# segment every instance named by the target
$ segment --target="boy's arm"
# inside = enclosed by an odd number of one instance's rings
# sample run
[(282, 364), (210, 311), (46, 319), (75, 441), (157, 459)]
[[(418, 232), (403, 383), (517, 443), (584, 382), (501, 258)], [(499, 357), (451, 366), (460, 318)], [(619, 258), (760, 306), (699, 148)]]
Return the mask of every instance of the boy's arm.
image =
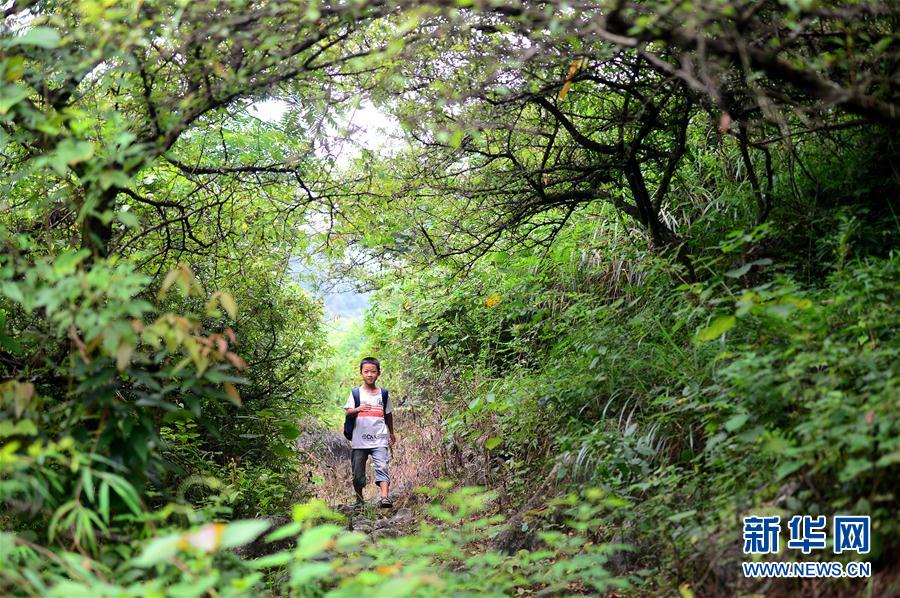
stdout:
[(388, 413), (384, 415), (384, 419), (389, 431), (390, 439), (390, 443), (393, 444), (396, 440), (393, 424), (393, 413)]

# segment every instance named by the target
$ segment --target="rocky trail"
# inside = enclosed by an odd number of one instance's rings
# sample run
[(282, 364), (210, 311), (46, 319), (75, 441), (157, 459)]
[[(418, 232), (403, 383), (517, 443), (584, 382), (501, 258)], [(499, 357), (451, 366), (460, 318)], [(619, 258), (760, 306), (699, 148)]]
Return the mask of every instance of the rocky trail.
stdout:
[[(327, 429), (319, 423), (308, 421), (305, 426), (306, 431), (297, 438), (295, 445), (302, 458), (309, 463), (308, 481), (315, 487), (315, 497), (325, 502), (331, 510), (346, 515), (346, 529), (365, 533), (375, 540), (415, 533), (422, 515), (419, 511), (424, 497), (416, 491), (417, 487), (434, 483), (447, 473), (436, 451), (427, 449), (439, 444), (439, 429), (420, 425), (415, 440), (399, 431), (403, 441), (391, 451), (390, 472), (393, 481), (389, 490), (394, 504), (392, 508), (380, 508), (377, 503), (379, 492), (372, 482), (374, 471), (369, 467), (369, 483), (364, 492), (366, 503), (360, 510), (354, 509), (355, 499), (351, 483), (350, 461), (351, 451), (349, 444), (340, 432)], [(550, 486), (556, 478), (555, 468), (545, 481), (517, 511), (504, 514), (505, 523), (502, 529), (489, 540), (490, 547), (512, 554), (521, 549), (535, 549), (539, 543), (534, 530), (527, 523), (529, 514), (540, 510), (552, 493)], [(471, 465), (477, 469), (480, 464), (473, 458), (457, 473), (483, 487), (491, 487), (490, 481), (469, 470)], [(503, 503), (494, 506), (499, 510)]]
[(355, 497), (352, 490), (350, 467), (350, 446), (340, 432), (314, 428), (301, 435), (296, 442), (297, 451), (311, 464), (309, 479), (315, 487), (315, 496), (327, 503), (330, 509), (346, 516), (348, 530), (366, 533), (373, 539), (398, 536), (413, 531), (416, 523), (413, 489), (406, 480), (406, 461), (401, 449), (392, 450), (391, 472), (397, 481), (391, 485), (391, 494), (394, 504), (393, 508), (382, 508), (377, 505), (378, 491), (371, 481), (374, 474), (370, 467), (369, 474), (370, 482), (365, 491), (366, 503), (359, 509), (355, 509)]
[(407, 507), (389, 509), (379, 508), (373, 502), (358, 510), (349, 505), (342, 505), (332, 506), (333, 509), (347, 516), (347, 530), (365, 533), (374, 540), (385, 538), (392, 538), (413, 531), (416, 521), (414, 509)]

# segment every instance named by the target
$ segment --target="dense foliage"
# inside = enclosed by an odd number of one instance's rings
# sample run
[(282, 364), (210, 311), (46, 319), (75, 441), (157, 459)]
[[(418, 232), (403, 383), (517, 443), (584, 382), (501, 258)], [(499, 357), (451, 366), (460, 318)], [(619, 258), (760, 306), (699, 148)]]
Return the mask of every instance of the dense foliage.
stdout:
[[(560, 242), (552, 257), (500, 258), (440, 300), (429, 298), (431, 280), (396, 285), (378, 304), (371, 331), (386, 343), (389, 363), (402, 364), (406, 393), (424, 406), (440, 401), (449, 459), (476, 482), (497, 484), (513, 494), (530, 494), (551, 468), (560, 486), (594, 484), (621, 500), (603, 513), (608, 541), (625, 541), (641, 546), (632, 566), (653, 569), (658, 578), (698, 584), (710, 593), (730, 586), (738, 572), (737, 516), (751, 512), (832, 514), (844, 512), (872, 514), (879, 539), (872, 556), (881, 566), (891, 567), (898, 534), (896, 515), (897, 443), (897, 348), (890, 331), (896, 328), (896, 258), (870, 258), (832, 274), (822, 286), (803, 285), (784, 273), (746, 284), (750, 261), (702, 283), (679, 285), (669, 272), (608, 228), (603, 240), (583, 237)], [(752, 235), (743, 234), (724, 244), (729, 260)]]
[[(551, 247), (492, 253), (461, 275), (456, 266), (438, 263), (412, 276), (388, 277), (372, 308), (368, 331), (388, 362), (402, 371), (402, 385), (414, 404), (427, 407), (439, 400), (448, 459), (474, 482), (498, 485), (514, 496), (534, 493), (536, 480), (551, 474), (560, 488), (590, 484), (621, 500), (605, 512), (606, 541), (625, 541), (639, 547), (628, 566), (653, 570), (658, 586), (685, 583), (706, 593), (727, 593), (739, 583), (739, 518), (749, 513), (796, 514), (870, 513), (878, 539), (871, 555), (877, 566), (889, 570), (896, 565), (898, 452), (897, 273), (895, 197), (897, 180), (872, 177), (895, 160), (883, 138), (849, 133), (772, 152), (772, 210), (765, 223), (757, 226), (747, 182), (727, 172), (730, 163), (740, 162), (740, 141), (693, 132), (690, 161), (679, 169), (685, 194), (704, 193), (706, 203), (682, 206), (691, 249), (677, 261), (661, 258), (652, 241), (611, 206), (597, 205), (577, 213)], [(790, 173), (793, 160), (804, 168), (799, 177)]]
[[(747, 513), (872, 515), (875, 573), (867, 590), (888, 592), (900, 537), (897, 234), (898, 10), (891, 4), (826, 0), (677, 3), (651, 0), (580, 3), (223, 0), (72, 3), (12, 0), (0, 4), (0, 496), (0, 594), (94, 595), (401, 594), (672, 592), (728, 595), (761, 587), (739, 576), (739, 518)], [(446, 476), (487, 491), (436, 483), (418, 493), (419, 522), (398, 540), (373, 542), (336, 524), (343, 518), (313, 497), (316, 465), (293, 446), (311, 419), (336, 425), (354, 360), (370, 352), (383, 358), (397, 403), (405, 458), (436, 465), (405, 488)], [(376, 293), (364, 326), (328, 327), (322, 305), (299, 281), (326, 261), (330, 272)], [(398, 140), (377, 150), (353, 146), (348, 118), (365, 104), (398, 124)], [(277, 122), (256, 117), (259, 100), (277, 96), (286, 110)], [(860, 582), (832, 580), (815, 592), (858, 592)]]

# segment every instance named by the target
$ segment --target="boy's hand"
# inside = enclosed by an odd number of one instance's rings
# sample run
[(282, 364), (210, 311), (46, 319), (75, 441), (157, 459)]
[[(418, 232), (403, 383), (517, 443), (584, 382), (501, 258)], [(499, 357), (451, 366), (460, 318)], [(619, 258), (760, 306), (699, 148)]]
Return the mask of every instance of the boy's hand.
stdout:
[(391, 433), (389, 439), (389, 445), (392, 447), (396, 444), (397, 440), (395, 433)]

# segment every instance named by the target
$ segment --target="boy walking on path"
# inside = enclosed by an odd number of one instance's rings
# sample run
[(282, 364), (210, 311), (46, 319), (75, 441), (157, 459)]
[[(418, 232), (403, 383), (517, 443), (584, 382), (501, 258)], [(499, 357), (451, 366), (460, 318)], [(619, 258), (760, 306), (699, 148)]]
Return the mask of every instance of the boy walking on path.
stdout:
[(352, 430), (351, 444), (352, 448), (351, 457), (353, 484), (358, 505), (363, 504), (363, 490), (367, 481), (366, 474), (367, 459), (371, 456), (375, 472), (375, 484), (380, 487), (379, 507), (393, 507), (389, 494), (390, 478), (388, 472), (388, 447), (394, 445), (396, 441), (393, 426), (392, 405), (386, 390), (375, 385), (380, 373), (380, 363), (375, 357), (367, 357), (360, 361), (360, 373), (363, 383), (359, 388), (354, 388), (347, 400), (345, 407), (347, 418), (345, 425), (345, 436)]

